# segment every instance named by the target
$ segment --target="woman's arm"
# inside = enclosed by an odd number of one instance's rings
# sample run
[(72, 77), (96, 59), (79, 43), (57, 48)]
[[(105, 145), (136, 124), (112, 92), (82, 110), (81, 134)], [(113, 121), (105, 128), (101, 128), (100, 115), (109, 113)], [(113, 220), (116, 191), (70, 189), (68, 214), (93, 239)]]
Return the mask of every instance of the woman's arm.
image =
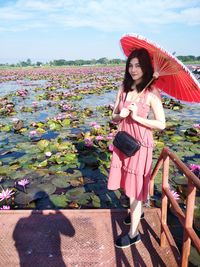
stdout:
[(119, 105), (120, 99), (123, 89), (121, 86), (118, 92), (114, 107), (112, 115), (112, 119), (114, 122), (118, 122), (120, 121), (129, 115), (130, 112), (131, 111), (126, 108), (123, 108), (120, 113), (119, 109)]
[(153, 129), (157, 129), (162, 130), (166, 127), (165, 122), (165, 116), (164, 111), (161, 100), (160, 94), (158, 90), (154, 88), (151, 92), (149, 98), (150, 96), (149, 102), (151, 107), (153, 111), (154, 116), (154, 120), (151, 120), (143, 118), (139, 116), (137, 116), (137, 109), (136, 105), (133, 104), (128, 107), (131, 111), (131, 115), (132, 119), (138, 122), (143, 125)]

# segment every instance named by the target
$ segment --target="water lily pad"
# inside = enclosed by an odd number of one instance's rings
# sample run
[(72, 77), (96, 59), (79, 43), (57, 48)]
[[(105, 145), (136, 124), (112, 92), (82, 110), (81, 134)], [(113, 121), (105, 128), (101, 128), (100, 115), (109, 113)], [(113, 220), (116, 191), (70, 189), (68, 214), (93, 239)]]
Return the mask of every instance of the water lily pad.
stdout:
[(100, 199), (97, 195), (93, 195), (92, 197), (91, 195), (92, 201), (92, 203), (95, 208), (100, 208), (101, 204), (101, 200)]
[(27, 193), (21, 192), (23, 191), (18, 191), (16, 194), (14, 199), (15, 203), (23, 205), (26, 205), (33, 201), (38, 200), (36, 199), (40, 199), (46, 196), (46, 193), (39, 188), (35, 187), (34, 188), (32, 187), (31, 189), (27, 189)]
[(86, 164), (87, 165), (93, 167), (97, 167), (98, 165), (98, 159), (92, 155), (88, 155), (90, 156), (85, 156), (80, 158), (80, 160)]
[(51, 183), (57, 187), (61, 188), (65, 188), (70, 186), (69, 179), (68, 177), (60, 175), (54, 175), (52, 179), (51, 177)]
[(66, 208), (68, 200), (66, 196), (64, 195), (52, 195), (51, 194), (50, 199), (56, 207), (62, 208)]
[(40, 191), (43, 191), (47, 193), (49, 195), (53, 194), (56, 190), (56, 186), (53, 184), (49, 182), (50, 183), (39, 184), (36, 186), (42, 190)]
[(40, 150), (43, 151), (44, 151), (45, 147), (46, 149), (47, 147), (48, 146), (50, 142), (47, 140), (40, 140), (37, 144), (37, 148), (38, 146)]

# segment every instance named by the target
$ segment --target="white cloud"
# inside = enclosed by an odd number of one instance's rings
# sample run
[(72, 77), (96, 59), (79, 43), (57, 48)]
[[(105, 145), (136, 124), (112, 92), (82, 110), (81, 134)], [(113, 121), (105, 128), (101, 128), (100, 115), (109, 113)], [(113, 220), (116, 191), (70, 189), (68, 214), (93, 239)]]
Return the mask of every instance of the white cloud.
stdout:
[[(200, 25), (200, 5), (198, 0), (187, 0), (183, 1), (177, 0), (157, 0), (153, 1), (149, 0), (98, 0), (50, 0), (19, 0), (14, 3), (0, 8), (0, 28), (7, 29), (9, 31), (13, 30), (24, 31), (29, 29), (28, 25), (32, 28), (48, 27), (55, 26), (70, 28), (90, 27), (102, 31), (115, 31), (115, 32), (124, 30), (129, 31), (137, 31), (143, 27), (159, 31), (161, 26), (176, 23), (180, 23), (186, 25)], [(26, 21), (30, 22), (25, 28), (24, 25), (25, 20)]]

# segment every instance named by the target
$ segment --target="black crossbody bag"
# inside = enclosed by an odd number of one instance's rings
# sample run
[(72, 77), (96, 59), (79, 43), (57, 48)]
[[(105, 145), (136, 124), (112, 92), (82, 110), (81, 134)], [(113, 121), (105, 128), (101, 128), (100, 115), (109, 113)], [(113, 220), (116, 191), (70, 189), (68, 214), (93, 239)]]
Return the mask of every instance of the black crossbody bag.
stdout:
[[(141, 142), (129, 134), (125, 131), (118, 131), (113, 141), (113, 145), (126, 155), (127, 157), (131, 157), (132, 156), (139, 150), (141, 146)], [(145, 91), (143, 90), (136, 98), (135, 100)], [(127, 94), (126, 92), (126, 96), (124, 101), (126, 100)], [(146, 130), (145, 131), (146, 133)]]
[(126, 132), (124, 131), (118, 131), (118, 132), (115, 137), (113, 141), (113, 145), (126, 155), (128, 157), (132, 156), (140, 149), (141, 145), (140, 141), (139, 141)]

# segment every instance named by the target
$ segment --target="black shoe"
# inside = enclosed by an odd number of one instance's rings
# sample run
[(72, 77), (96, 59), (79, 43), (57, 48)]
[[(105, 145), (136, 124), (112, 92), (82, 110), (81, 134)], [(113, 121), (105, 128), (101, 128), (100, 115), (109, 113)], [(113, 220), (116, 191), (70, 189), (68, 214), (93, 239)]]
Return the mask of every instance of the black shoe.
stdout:
[(130, 238), (128, 234), (127, 234), (124, 236), (120, 237), (116, 240), (115, 245), (118, 248), (125, 248), (129, 247), (134, 244), (139, 243), (137, 242), (141, 241), (141, 237), (140, 234), (136, 235), (134, 238)]
[[(131, 221), (130, 212), (127, 217), (124, 219), (123, 223), (126, 225), (130, 225), (131, 223)], [(140, 219), (143, 219), (144, 217), (144, 211), (141, 215)]]

